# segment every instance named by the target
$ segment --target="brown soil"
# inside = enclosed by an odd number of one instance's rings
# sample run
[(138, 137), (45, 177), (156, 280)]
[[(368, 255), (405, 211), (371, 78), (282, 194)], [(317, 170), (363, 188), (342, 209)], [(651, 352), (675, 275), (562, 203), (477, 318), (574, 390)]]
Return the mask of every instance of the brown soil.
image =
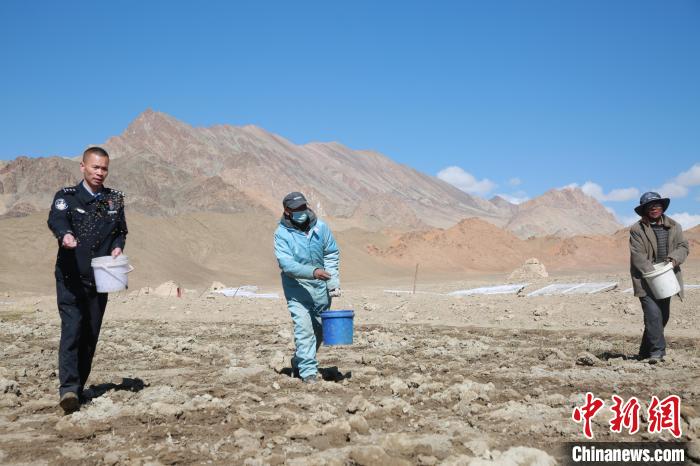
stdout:
[[(550, 464), (560, 458), (562, 441), (582, 440), (581, 427), (570, 418), (587, 390), (609, 403), (612, 394), (638, 397), (645, 406), (651, 396), (680, 395), (683, 405), (683, 438), (697, 441), (700, 431), (699, 400), (700, 348), (698, 337), (700, 290), (690, 291), (684, 303), (674, 300), (667, 332), (670, 352), (665, 363), (653, 366), (628, 358), (636, 352), (643, 321), (637, 299), (618, 290), (596, 295), (527, 298), (512, 296), (454, 298), (426, 292), (442, 292), (483, 285), (483, 281), (456, 281), (421, 285), (417, 295), (383, 293), (377, 286), (349, 287), (333, 307), (355, 309), (355, 342), (348, 347), (323, 347), (319, 355), (324, 381), (311, 387), (288, 375), (292, 348), (291, 323), (283, 300), (257, 300), (190, 294), (181, 299), (131, 293), (112, 295), (90, 381), (95, 386), (79, 412), (65, 417), (58, 411), (56, 367), (59, 326), (54, 297), (6, 293), (0, 300), (0, 380), (0, 462), (11, 464), (195, 464), (467, 464), (480, 458), (486, 464)], [(645, 434), (646, 422), (638, 435), (613, 434), (607, 429), (608, 410), (594, 418), (595, 441), (670, 439), (669, 434)], [(621, 275), (549, 276), (548, 281), (625, 279)], [(687, 282), (699, 282), (700, 270), (687, 270)]]

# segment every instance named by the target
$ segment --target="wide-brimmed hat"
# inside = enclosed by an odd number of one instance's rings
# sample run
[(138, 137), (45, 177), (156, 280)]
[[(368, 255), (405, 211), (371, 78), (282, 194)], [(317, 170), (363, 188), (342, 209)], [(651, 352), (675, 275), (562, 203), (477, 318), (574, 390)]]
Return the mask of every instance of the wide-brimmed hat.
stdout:
[(662, 204), (662, 208), (664, 213), (666, 211), (670, 203), (670, 198), (662, 198), (660, 194), (655, 192), (646, 192), (641, 196), (640, 200), (640, 204), (636, 207), (634, 209), (637, 214), (641, 216), (644, 216), (647, 204), (649, 204), (658, 202)]

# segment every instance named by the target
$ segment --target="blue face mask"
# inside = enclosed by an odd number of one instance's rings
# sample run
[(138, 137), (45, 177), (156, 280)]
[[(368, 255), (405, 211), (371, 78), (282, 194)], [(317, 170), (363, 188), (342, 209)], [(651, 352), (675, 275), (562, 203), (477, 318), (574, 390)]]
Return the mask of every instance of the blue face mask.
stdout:
[(309, 215), (307, 210), (302, 210), (304, 211), (296, 211), (291, 213), (291, 219), (295, 224), (299, 224), (299, 225), (303, 224), (309, 219)]

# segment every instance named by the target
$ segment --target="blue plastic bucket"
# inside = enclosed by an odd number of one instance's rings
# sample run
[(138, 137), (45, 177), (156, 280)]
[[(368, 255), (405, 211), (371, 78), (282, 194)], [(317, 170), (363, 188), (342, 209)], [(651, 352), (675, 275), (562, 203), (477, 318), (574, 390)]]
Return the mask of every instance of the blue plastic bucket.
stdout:
[(323, 332), (323, 340), (325, 345), (350, 345), (353, 341), (353, 325), (354, 311), (350, 310), (329, 310), (321, 313)]

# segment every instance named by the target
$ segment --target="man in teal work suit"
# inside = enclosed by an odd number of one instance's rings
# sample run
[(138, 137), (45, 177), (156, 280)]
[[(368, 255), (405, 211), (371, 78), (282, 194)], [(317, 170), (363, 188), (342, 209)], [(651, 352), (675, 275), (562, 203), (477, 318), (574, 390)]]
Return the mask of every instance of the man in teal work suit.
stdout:
[(284, 212), (274, 235), (275, 254), (281, 271), (283, 289), (289, 310), (293, 320), (296, 351), (292, 360), (293, 370), (298, 372), (304, 383), (317, 383), (318, 365), (316, 354), (322, 340), (322, 327), (320, 314), (330, 308), (331, 297), (340, 296), (339, 279), (339, 250), (329, 227), (308, 207), (306, 198), (300, 192), (292, 192), (283, 198)]

